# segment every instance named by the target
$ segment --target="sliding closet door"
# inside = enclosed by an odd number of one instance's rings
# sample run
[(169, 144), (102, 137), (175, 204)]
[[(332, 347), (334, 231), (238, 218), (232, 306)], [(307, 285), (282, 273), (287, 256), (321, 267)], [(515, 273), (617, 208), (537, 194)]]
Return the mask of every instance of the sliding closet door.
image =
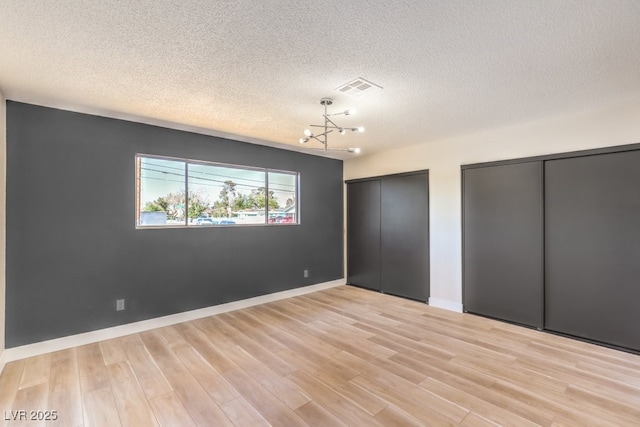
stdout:
[(542, 162), (523, 163), (463, 169), (464, 255), (464, 310), (470, 312), (540, 328), (543, 320), (543, 281)]
[(347, 272), (347, 283), (380, 291), (380, 180), (375, 180), (349, 183), (347, 187)]
[(429, 296), (429, 282), (428, 179), (427, 172), (413, 175), (385, 177), (381, 182), (381, 288), (383, 292), (423, 301), (427, 301)]
[(545, 171), (545, 191), (546, 197), (545, 220), (545, 256), (546, 260), (545, 321), (547, 329), (633, 349), (640, 350), (640, 150), (547, 161)]

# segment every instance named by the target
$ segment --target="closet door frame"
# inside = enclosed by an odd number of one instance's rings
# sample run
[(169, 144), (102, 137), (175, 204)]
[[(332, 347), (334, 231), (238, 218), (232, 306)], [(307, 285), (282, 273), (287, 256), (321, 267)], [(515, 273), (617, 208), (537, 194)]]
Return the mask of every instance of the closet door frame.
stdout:
[[(360, 222), (358, 227), (350, 226), (352, 212), (355, 204), (359, 205), (354, 198), (354, 192), (357, 186), (364, 185), (371, 186), (364, 191), (360, 189), (357, 200), (362, 202), (364, 196), (366, 202), (371, 203), (377, 202), (379, 207), (381, 199), (381, 182), (377, 180), (361, 180), (348, 184), (345, 193), (347, 197), (346, 205), (347, 209), (346, 222), (347, 226), (346, 235), (347, 274), (346, 279), (347, 283), (370, 290), (381, 291), (381, 273), (380, 269), (381, 243), (381, 231), (380, 227), (381, 213), (378, 209), (375, 216)], [(377, 236), (363, 235), (377, 227)], [(354, 242), (353, 232), (362, 237)], [(358, 212), (368, 208), (359, 206)], [(372, 265), (378, 266), (374, 271)], [(358, 256), (352, 256), (354, 252)], [(362, 253), (357, 249), (362, 249)]]
[[(544, 192), (545, 184), (544, 180), (546, 161), (598, 155), (604, 154), (619, 153), (640, 150), (640, 143), (631, 144), (567, 152), (496, 161), (461, 165), (461, 207), (462, 211), (460, 227), (462, 232), (461, 247), (462, 291), (462, 300), (464, 303), (465, 297), (465, 243), (464, 228), (465, 224), (464, 209), (464, 170), (474, 168), (496, 166), (538, 161), (542, 162), (543, 174), (542, 178), (543, 182), (542, 193), (542, 208), (545, 209), (545, 196)], [(542, 317), (543, 321), (541, 330), (546, 332), (570, 337), (582, 341), (590, 342), (607, 347), (615, 348), (624, 351), (638, 353), (638, 350), (625, 347), (621, 347), (611, 343), (591, 340), (586, 338), (546, 329), (546, 325), (544, 324), (545, 314), (544, 306), (543, 304)], [(546, 280), (545, 258), (546, 256), (546, 241), (545, 237), (546, 233), (543, 214), (542, 221), (542, 233), (543, 231), (542, 241), (543, 259), (542, 257), (543, 279), (543, 283), (542, 294), (544, 299), (547, 285)], [(467, 312), (464, 306), (462, 311)], [(520, 326), (529, 327), (526, 324)]]
[[(430, 278), (429, 261), (430, 257), (429, 236), (429, 176), (427, 172), (384, 177), (381, 181), (381, 242), (380, 246), (381, 254), (381, 292), (428, 303), (430, 292)], [(403, 206), (399, 210), (394, 206)]]
[[(464, 166), (462, 169), (461, 185), (462, 201), (461, 205), (462, 213), (462, 253), (461, 257), (462, 267), (462, 300), (464, 305), (467, 297), (467, 281), (466, 268), (467, 262), (465, 229), (466, 231), (466, 214), (465, 210), (466, 202), (466, 188), (465, 181), (467, 176), (465, 171), (516, 165), (529, 165), (534, 169), (538, 169), (539, 176), (537, 197), (539, 202), (538, 212), (535, 212), (538, 218), (540, 235), (537, 242), (532, 242), (539, 244), (539, 290), (540, 294), (537, 303), (540, 307), (540, 311), (537, 316), (537, 320), (529, 319), (529, 323), (520, 323), (526, 321), (521, 318), (521, 322), (514, 320), (515, 316), (510, 319), (497, 317), (498, 319), (517, 324), (542, 330), (544, 326), (545, 278), (545, 243), (544, 214), (545, 210), (544, 199), (544, 161), (529, 160), (522, 159), (516, 161), (502, 162), (489, 165), (485, 164)], [(464, 307), (463, 311), (488, 317), (492, 317), (490, 315), (468, 310), (468, 307)]]
[[(389, 178), (401, 177), (419, 175), (426, 175), (427, 183), (427, 209), (430, 209), (430, 204), (429, 173), (429, 169), (418, 170), (391, 174), (382, 175), (345, 180), (345, 185), (369, 181), (380, 181), (380, 187), (382, 191), (382, 180)], [(430, 296), (430, 215), (429, 210), (427, 212), (426, 233), (428, 237), (427, 247), (428, 265), (427, 264), (428, 292)], [(348, 285), (349, 269), (349, 261), (348, 257), (349, 249), (349, 240), (347, 237), (347, 260), (346, 264), (347, 268), (347, 272), (346, 276)], [(348, 216), (349, 214), (347, 210), (345, 221), (347, 225), (349, 221)], [(379, 289), (379, 292), (383, 293), (385, 292)], [(364, 287), (368, 290), (373, 288)], [(348, 190), (344, 193), (348, 195)], [(380, 237), (382, 237), (382, 232), (380, 232)], [(348, 198), (346, 204), (348, 207)], [(382, 252), (382, 248), (380, 247), (380, 252)], [(382, 284), (380, 281), (381, 288), (382, 290)], [(346, 234), (348, 237), (348, 229)], [(354, 286), (358, 286), (357, 284), (353, 284)]]
[(545, 177), (548, 204), (545, 214), (547, 232), (546, 261), (546, 303), (545, 324), (547, 329), (563, 334), (579, 336), (586, 340), (603, 341), (640, 352), (640, 337), (637, 326), (640, 319), (637, 302), (640, 297), (640, 287), (637, 280), (640, 275), (640, 267), (637, 262), (640, 255), (640, 226), (637, 219), (640, 209), (640, 195), (637, 184), (640, 179), (640, 149), (625, 153), (607, 153), (548, 162)]

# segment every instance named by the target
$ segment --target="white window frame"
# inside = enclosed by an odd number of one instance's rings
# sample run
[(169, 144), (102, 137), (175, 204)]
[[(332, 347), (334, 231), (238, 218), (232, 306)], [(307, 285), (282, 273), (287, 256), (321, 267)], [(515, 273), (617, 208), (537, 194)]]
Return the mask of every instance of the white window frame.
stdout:
[[(300, 204), (299, 200), (300, 188), (300, 173), (295, 171), (256, 167), (176, 157), (139, 153), (135, 155), (135, 225), (136, 229), (155, 229), (178, 228), (203, 229), (221, 227), (247, 227), (300, 225)], [(203, 165), (250, 171), (258, 171), (263, 172), (264, 176), (265, 199), (264, 216), (264, 223), (237, 224), (213, 224), (202, 227), (194, 226), (189, 224), (188, 206), (189, 206), (189, 165)], [(184, 224), (170, 224), (142, 225), (140, 224), (142, 209), (141, 203), (142, 185), (142, 172), (141, 167), (142, 159), (156, 159), (183, 162), (185, 166), (184, 174), (185, 212)], [(295, 221), (284, 223), (269, 223), (269, 173), (277, 173), (295, 176), (295, 194), (294, 198), (295, 210)]]

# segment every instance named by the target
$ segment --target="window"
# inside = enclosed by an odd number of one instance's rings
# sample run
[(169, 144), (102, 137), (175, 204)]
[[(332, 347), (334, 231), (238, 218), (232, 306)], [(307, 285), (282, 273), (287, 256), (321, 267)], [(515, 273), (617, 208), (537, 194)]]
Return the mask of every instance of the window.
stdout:
[(138, 226), (168, 225), (184, 225), (185, 187), (185, 176), (186, 162), (159, 158), (138, 157), (138, 195), (139, 205)]
[(268, 174), (269, 201), (268, 206), (268, 223), (273, 224), (297, 223), (297, 211), (296, 207), (297, 193), (297, 174), (284, 172), (275, 172), (269, 171)]
[(137, 171), (137, 191), (136, 226), (141, 227), (185, 227), (280, 224), (299, 224), (298, 203), (298, 182), (299, 174), (295, 172), (265, 169), (145, 155), (138, 155), (136, 159)]

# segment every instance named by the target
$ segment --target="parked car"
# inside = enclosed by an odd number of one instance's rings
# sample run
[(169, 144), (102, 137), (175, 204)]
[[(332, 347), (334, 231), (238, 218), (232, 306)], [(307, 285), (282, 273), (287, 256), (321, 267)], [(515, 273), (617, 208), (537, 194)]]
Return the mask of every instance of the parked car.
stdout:
[(208, 217), (200, 217), (196, 219), (196, 225), (213, 225), (218, 224), (218, 221)]
[(228, 219), (221, 219), (219, 222), (220, 225), (225, 225), (236, 224), (236, 222), (232, 220)]
[(294, 222), (293, 217), (287, 216), (278, 216), (274, 217), (270, 217), (268, 222), (271, 224), (292, 223)]

